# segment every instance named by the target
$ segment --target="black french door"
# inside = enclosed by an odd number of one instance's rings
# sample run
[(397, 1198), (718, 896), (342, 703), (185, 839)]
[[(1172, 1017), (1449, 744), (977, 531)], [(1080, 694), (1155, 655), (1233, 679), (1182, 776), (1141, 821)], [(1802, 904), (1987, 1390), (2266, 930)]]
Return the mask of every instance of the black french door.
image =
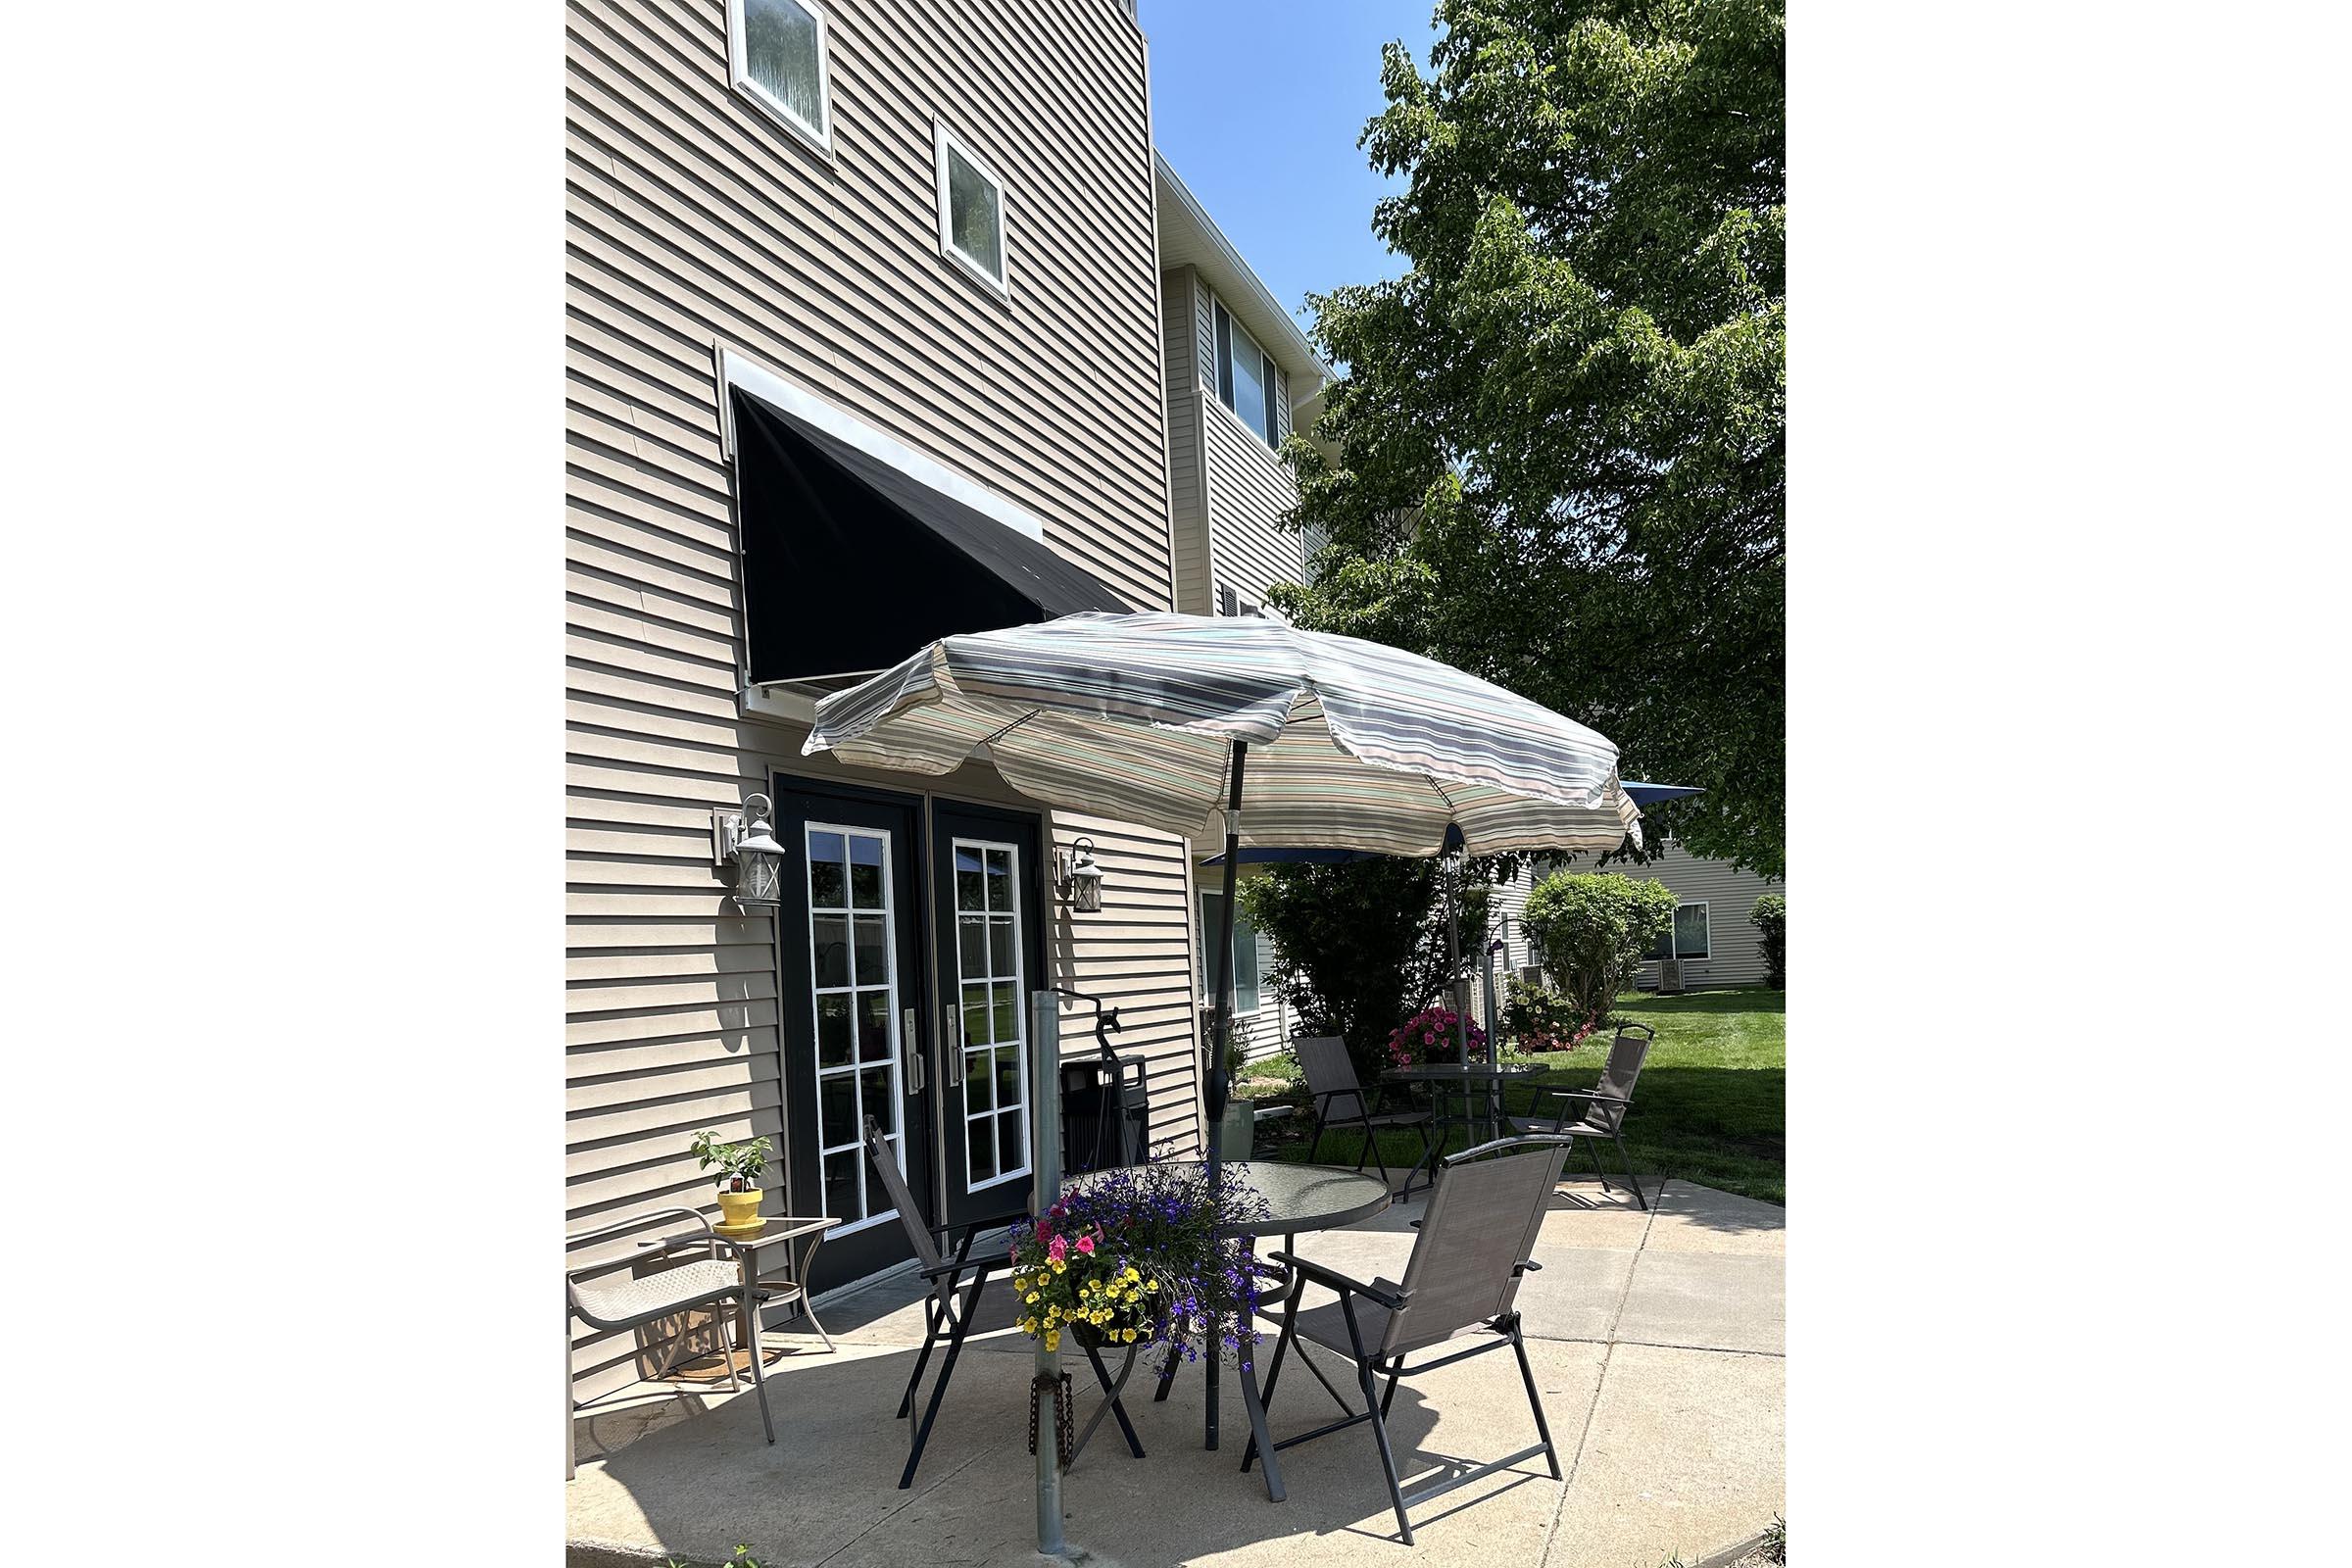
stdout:
[(777, 918), (787, 1169), (793, 1213), (829, 1215), (838, 1222), (816, 1251), (808, 1287), (817, 1293), (892, 1266), (913, 1252), (862, 1145), (863, 1119), (872, 1114), (898, 1152), (907, 1189), (919, 1205), (931, 1202), (930, 1015), (919, 801), (879, 791), (817, 789), (780, 776), (775, 781), (776, 836), (788, 853)]
[(949, 1221), (962, 1223), (1025, 1208), (1032, 1179), (1029, 992), (1047, 982), (1039, 823), (1037, 816), (938, 801), (933, 809), (931, 862), (935, 869), (935, 948), (942, 1018), (937, 1108), (945, 1129), (944, 1188)]

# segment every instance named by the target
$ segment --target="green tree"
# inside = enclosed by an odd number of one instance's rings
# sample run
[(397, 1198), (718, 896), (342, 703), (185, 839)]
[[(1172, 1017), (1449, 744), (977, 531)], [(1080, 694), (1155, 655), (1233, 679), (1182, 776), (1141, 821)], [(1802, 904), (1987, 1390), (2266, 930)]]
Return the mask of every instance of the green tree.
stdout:
[[(1240, 897), (1252, 921), (1274, 941), (1279, 956), (1270, 979), (1309, 1034), (1342, 1037), (1363, 1081), (1369, 1084), (1388, 1063), (1382, 1050), (1390, 1034), (1404, 1018), (1436, 999), (1446, 984), (1448, 969), (1444, 860), (1430, 858), (1383, 858), (1333, 865), (1277, 865), (1240, 883)], [(1476, 934), (1484, 929), (1489, 893), (1477, 861), (1467, 867), (1460, 903), (1463, 961), (1474, 968)]]
[(1631, 984), (1645, 954), (1672, 931), (1677, 899), (1663, 884), (1613, 873), (1575, 873), (1560, 871), (1543, 878), (1531, 890), (1524, 916), (1525, 932), (1568, 1001), (1572, 1016), (1596, 1028), (1605, 1024), (1617, 996)]
[(1399, 42), (1384, 52), (1385, 109), (1362, 137), (1374, 168), (1409, 182), (1376, 207), (1374, 230), (1412, 265), (1401, 278), (1311, 296), (1319, 347), (1344, 367), (1315, 432), (1337, 461), (1297, 435), (1286, 450), (1302, 491), (1293, 521), (1326, 531), (1311, 585), (1275, 596), (1296, 621), (1427, 652), (1588, 722), (1619, 742), (1628, 775), (1703, 786), (1707, 794), (1651, 815), (1692, 852), (1783, 873), (1785, 250), (1783, 12), (1776, 0), (1443, 0), (1429, 75)]
[(1787, 905), (1785, 895), (1767, 894), (1759, 897), (1751, 907), (1749, 922), (1759, 930), (1761, 954), (1767, 971), (1766, 984), (1773, 989), (1785, 989), (1785, 947)]

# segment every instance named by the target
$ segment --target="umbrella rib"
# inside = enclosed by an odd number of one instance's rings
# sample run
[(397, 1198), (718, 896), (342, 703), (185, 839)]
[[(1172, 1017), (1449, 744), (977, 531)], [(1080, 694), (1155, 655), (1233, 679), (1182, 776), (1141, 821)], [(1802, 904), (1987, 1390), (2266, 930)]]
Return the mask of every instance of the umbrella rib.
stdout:
[(1032, 709), (1020, 717), (1009, 722), (982, 738), (975, 746), (989, 746), (1039, 715), (1042, 710)]

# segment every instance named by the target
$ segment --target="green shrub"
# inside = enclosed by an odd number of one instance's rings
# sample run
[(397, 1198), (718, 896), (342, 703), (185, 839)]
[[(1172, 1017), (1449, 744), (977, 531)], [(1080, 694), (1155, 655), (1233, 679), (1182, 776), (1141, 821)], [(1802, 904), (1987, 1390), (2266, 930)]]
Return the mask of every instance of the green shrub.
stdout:
[(1661, 884), (1613, 873), (1571, 873), (1562, 871), (1544, 878), (1532, 889), (1523, 919), (1525, 930), (1578, 1018), (1590, 1019), (1595, 1028), (1606, 1024), (1616, 996), (1630, 984), (1646, 952), (1672, 931), (1677, 898)]
[(1758, 898), (1750, 911), (1749, 922), (1759, 930), (1768, 986), (1774, 989), (1785, 989), (1785, 933), (1787, 909), (1785, 895), (1767, 894)]
[(1501, 1010), (1502, 1034), (1521, 1054), (1571, 1050), (1595, 1026), (1590, 1016), (1580, 1016), (1568, 998), (1553, 988), (1513, 979), (1508, 982)]

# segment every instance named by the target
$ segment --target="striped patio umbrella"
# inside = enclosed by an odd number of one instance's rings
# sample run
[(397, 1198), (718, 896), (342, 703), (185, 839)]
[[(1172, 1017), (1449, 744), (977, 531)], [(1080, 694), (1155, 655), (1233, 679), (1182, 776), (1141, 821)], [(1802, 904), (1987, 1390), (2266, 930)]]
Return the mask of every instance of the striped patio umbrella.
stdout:
[[(1639, 830), (1639, 809), (1619, 783), (1616, 746), (1595, 731), (1501, 688), (1426, 658), (1364, 640), (1301, 630), (1265, 618), (1087, 612), (1043, 623), (940, 639), (863, 684), (821, 701), (804, 754), (830, 751), (846, 761), (938, 776), (981, 757), (1020, 793), (1054, 806), (1157, 827), (1195, 840), (1224, 839), (1225, 928), (1217, 951), (1230, 954), (1235, 855), (1242, 846), (1309, 847), (1433, 857), (1454, 836), (1470, 856), (1509, 850), (1613, 850)], [(1212, 1161), (1226, 1097), (1233, 973), (1224, 963), (1208, 1090)]]
[[(1420, 656), (1357, 639), (1301, 631), (1271, 619), (1088, 612), (1037, 624), (940, 639), (860, 685), (822, 700), (803, 754), (830, 751), (846, 761), (938, 776), (982, 758), (1020, 793), (1053, 806), (1158, 827), (1193, 840), (1223, 838), (1222, 963), (1206, 1095), (1212, 1192), (1220, 1169), (1235, 981), (1232, 952), (1237, 862), (1242, 845), (1320, 848), (1425, 857), (1447, 850), (1449, 834), (1471, 855), (1517, 849), (1613, 850), (1639, 831), (1639, 811), (1617, 778), (1617, 747), (1596, 732), (1500, 688)], [(1041, 1210), (1057, 1193), (1057, 1141), (1041, 1116), (1032, 1122), (1034, 1189)], [(1040, 1549), (1059, 1541), (1058, 1478), (1049, 1443), (1039, 1443)], [(1216, 1352), (1208, 1346), (1207, 1421), (1216, 1427)], [(1054, 1353), (1037, 1348), (1040, 1382), (1051, 1385)]]

